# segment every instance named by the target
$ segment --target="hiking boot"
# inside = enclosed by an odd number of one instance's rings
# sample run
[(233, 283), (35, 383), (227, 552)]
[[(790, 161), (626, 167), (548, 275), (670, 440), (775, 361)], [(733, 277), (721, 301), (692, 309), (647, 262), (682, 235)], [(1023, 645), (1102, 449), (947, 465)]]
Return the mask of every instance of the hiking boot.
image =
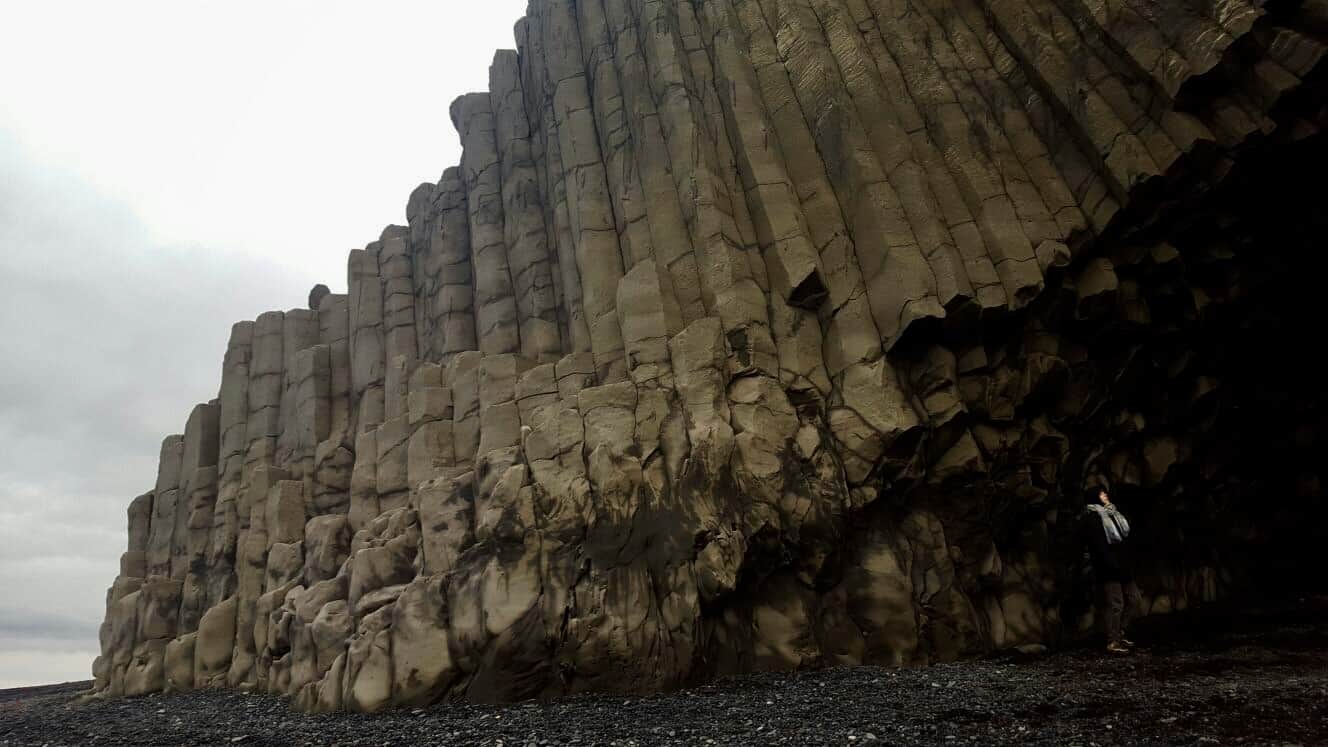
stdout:
[(1117, 654), (1129, 654), (1131, 650), (1119, 641), (1113, 641), (1107, 645), (1106, 650), (1108, 653)]

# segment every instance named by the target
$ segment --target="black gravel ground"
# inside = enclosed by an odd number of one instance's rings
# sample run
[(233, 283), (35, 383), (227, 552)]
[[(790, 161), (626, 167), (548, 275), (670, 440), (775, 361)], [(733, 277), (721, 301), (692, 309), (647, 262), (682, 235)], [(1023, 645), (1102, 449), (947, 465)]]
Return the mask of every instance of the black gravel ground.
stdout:
[(305, 716), (291, 711), (280, 698), (218, 691), (79, 703), (78, 695), (89, 682), (0, 691), (0, 747), (27, 745), (450, 745), (587, 745), (926, 744), (939, 745), (1031, 743), (1067, 745), (1328, 744), (1328, 598), (1314, 597), (1238, 611), (1217, 609), (1142, 623), (1136, 637), (1145, 648), (1130, 657), (1109, 657), (1094, 650), (1078, 649), (1037, 657), (997, 659), (900, 671), (869, 667), (743, 677), (668, 695), (645, 697), (582, 696), (547, 704), (528, 703), (504, 706), (449, 705), (375, 715)]

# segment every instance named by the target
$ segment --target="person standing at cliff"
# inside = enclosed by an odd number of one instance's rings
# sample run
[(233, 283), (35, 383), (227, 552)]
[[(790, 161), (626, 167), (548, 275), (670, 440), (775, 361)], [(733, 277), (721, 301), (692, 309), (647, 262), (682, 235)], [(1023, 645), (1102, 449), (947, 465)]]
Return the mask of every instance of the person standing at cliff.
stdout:
[(1124, 637), (1124, 629), (1130, 618), (1137, 614), (1141, 605), (1138, 590), (1131, 582), (1129, 550), (1130, 525), (1125, 517), (1112, 502), (1105, 487), (1095, 486), (1088, 491), (1084, 530), (1093, 572), (1100, 587), (1108, 652), (1115, 654), (1128, 654), (1134, 644)]

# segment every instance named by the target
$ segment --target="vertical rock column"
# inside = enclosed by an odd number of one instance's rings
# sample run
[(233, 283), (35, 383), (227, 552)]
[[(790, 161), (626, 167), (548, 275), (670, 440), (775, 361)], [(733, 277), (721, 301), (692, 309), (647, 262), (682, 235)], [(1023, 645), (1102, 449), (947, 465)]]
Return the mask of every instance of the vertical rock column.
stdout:
[(424, 363), (417, 369), (410, 382), (409, 407), (408, 419), (412, 432), (408, 445), (407, 474), (409, 489), (414, 493), (426, 482), (448, 473), (456, 463), (453, 445), (453, 411), (452, 392), (446, 380), (445, 369), (438, 364)]
[[(903, 435), (916, 439), (918, 420), (899, 386), (892, 366), (883, 356), (883, 347), (899, 339), (905, 305), (912, 300), (928, 305), (929, 313), (945, 314), (932, 291), (926, 290), (932, 274), (915, 247), (895, 260), (911, 256), (916, 274), (910, 277), (881, 271), (889, 251), (882, 224), (884, 194), (873, 197), (872, 190), (889, 190), (876, 154), (847, 95), (839, 86), (840, 74), (817, 17), (805, 2), (764, 1), (739, 3), (736, 15), (757, 70), (761, 93), (786, 156), (790, 177), (797, 184), (808, 231), (819, 248), (829, 301), (823, 306), (825, 364), (834, 386), (828, 401), (828, 427), (837, 440), (850, 488), (868, 483), (881, 455)], [(907, 241), (908, 225), (899, 215), (893, 238)], [(891, 290), (881, 284), (904, 284)]]
[(409, 250), (409, 229), (401, 226), (388, 226), (382, 233), (379, 263), (383, 281), (384, 307), (384, 339), (386, 360), (384, 417), (388, 419), (399, 417), (405, 413), (408, 383), (419, 357), (417, 340), (412, 256)]
[(701, 286), (706, 305), (720, 319), (735, 354), (735, 367), (752, 369), (775, 375), (778, 367), (770, 331), (764, 292), (753, 277), (751, 265), (743, 250), (745, 243), (734, 217), (735, 206), (719, 161), (706, 113), (691, 77), (690, 65), (679, 31), (679, 19), (672, 4), (653, 0), (625, 0), (635, 14), (639, 36), (649, 72), (648, 86), (660, 114), (675, 183), (696, 254)]
[(183, 514), (177, 513), (177, 539), (173, 553), (173, 575), (185, 581), (180, 613), (180, 630), (186, 633), (194, 631), (208, 604), (207, 577), (206, 566), (218, 488), (219, 422), (220, 406), (214, 402), (197, 405), (192, 412), (186, 426), (181, 473), (189, 476), (182, 481), (181, 498), (187, 497)]
[[(250, 366), (249, 391), (249, 413), (246, 424), (246, 439), (245, 475), (251, 475), (258, 466), (276, 464), (277, 444), (281, 431), (281, 408), (285, 385), (284, 313), (275, 311), (261, 314), (256, 321), (253, 336), (253, 358)], [(241, 510), (241, 520), (246, 521), (245, 511)]]
[(746, 260), (751, 277), (763, 295), (768, 295), (770, 291), (769, 281), (758, 245), (750, 212), (745, 200), (734, 149), (736, 140), (729, 127), (721, 102), (719, 89), (723, 82), (716, 78), (710, 46), (712, 41), (697, 19), (696, 9), (691, 3), (676, 7), (678, 40), (682, 46), (688, 65), (684, 72), (684, 81), (693, 97), (701, 103), (709, 138), (714, 145), (718, 175), (722, 178), (723, 193), (728, 196), (727, 212), (732, 218), (736, 232), (737, 244)]
[(827, 296), (819, 311), (824, 332), (824, 358), (829, 375), (835, 379), (847, 366), (878, 358), (881, 354), (881, 336), (875, 325), (861, 272), (856, 260), (856, 250), (807, 121), (804, 117), (790, 73), (782, 63), (773, 32), (759, 2), (739, 2), (735, 8), (745, 41), (745, 54), (755, 68), (762, 99), (768, 112), (773, 133), (782, 147), (790, 180), (795, 187), (810, 240), (818, 250)]
[(653, 460), (661, 456), (669, 477), (676, 477), (687, 449), (681, 418), (675, 416), (677, 405), (668, 340), (683, 329), (682, 313), (670, 288), (671, 278), (652, 258), (636, 263), (619, 284), (617, 307), (631, 379), (635, 387), (634, 436), (641, 449), (640, 458), (643, 465), (653, 465)]
[(615, 310), (617, 285), (623, 274), (623, 262), (588, 89), (582, 52), (574, 14), (567, 0), (553, 0), (542, 7), (545, 15), (536, 17), (544, 37), (545, 62), (553, 85), (553, 111), (565, 188), (569, 223), (581, 283), (582, 299), (599, 381), (606, 383), (623, 379), (626, 375), (621, 334)]
[(577, 19), (596, 128), (599, 138), (625, 271), (630, 271), (635, 264), (651, 257), (653, 250), (647, 213), (648, 205), (643, 193), (636, 164), (632, 132), (615, 62), (614, 49), (601, 2), (576, 3)]
[[(1035, 104), (1012, 90), (1006, 78), (1012, 74), (1010, 68), (998, 68), (982, 47), (982, 42), (954, 7), (931, 0), (914, 4), (917, 11), (911, 21), (925, 23), (926, 46), (974, 131), (984, 133), (976, 142), (983, 144), (1001, 177), (1006, 194), (1035, 253), (1038, 266), (1045, 273), (1049, 267), (1062, 265), (1069, 261), (1068, 238), (1085, 227), (1083, 216), (1078, 210), (1062, 175), (1051, 165), (1046, 148), (1025, 110)], [(970, 212), (958, 182), (946, 168), (938, 143), (924, 129), (913, 136), (915, 150), (922, 153), (957, 240), (962, 235), (953, 228), (955, 221)], [(918, 97), (907, 92), (903, 71), (884, 45), (882, 33), (866, 32), (867, 43), (876, 51), (875, 57), (885, 85), (911, 104), (910, 120), (917, 122), (926, 114), (928, 127), (934, 127), (937, 115), (953, 117), (953, 104), (940, 109), (918, 106)], [(983, 247), (981, 236), (973, 236), (972, 217), (964, 217), (970, 236), (959, 244), (967, 262), (975, 253), (964, 245)], [(991, 279), (985, 267), (970, 276), (977, 288)], [(1028, 280), (1035, 277), (1024, 267)], [(984, 309), (993, 305), (981, 302)]]
[[(376, 486), (372, 476), (377, 464), (376, 429), (384, 420), (386, 354), (383, 330), (383, 288), (379, 270), (380, 242), (374, 242), (364, 249), (351, 252), (349, 266), (351, 380), (355, 429), (354, 452), (355, 460), (351, 477), (349, 510), (352, 526), (358, 528), (360, 519), (371, 519), (379, 513)], [(367, 471), (369, 479), (362, 478)]]
[(225, 357), (218, 401), (219, 439), (218, 466), (218, 492), (213, 514), (207, 562), (208, 585), (207, 606), (212, 607), (234, 592), (236, 547), (240, 526), (238, 506), (246, 443), (246, 425), (248, 414), (248, 392), (254, 322), (246, 321), (233, 325)]
[(173, 435), (164, 439), (160, 451), (157, 480), (153, 493), (153, 511), (149, 538), (146, 553), (147, 575), (171, 577), (172, 565), (172, 546), (179, 500), (178, 496), (183, 455), (184, 438), (180, 435)]
[[(1022, 305), (1041, 289), (1042, 280), (1030, 238), (1025, 233), (1007, 187), (1020, 182), (1002, 178), (1000, 171), (1017, 165), (1017, 160), (999, 158), (1005, 142), (1004, 132), (986, 130), (984, 138), (974, 137), (974, 129), (982, 125), (986, 109), (962, 89), (951, 88), (944, 74), (958, 65), (958, 58), (950, 57), (933, 63), (933, 59), (950, 51), (945, 35), (923, 27), (926, 15), (892, 2), (871, 3), (873, 15), (857, 21), (870, 29), (869, 41), (883, 40), (881, 68), (892, 75), (898, 69), (898, 81), (894, 87), (908, 100), (916, 103), (918, 113), (930, 138), (944, 158), (968, 212), (975, 218), (979, 236), (955, 235), (960, 241), (984, 245), (1004, 286), (1010, 305)], [(893, 65), (883, 61), (915, 58), (930, 64)]]
[(319, 342), (328, 349), (327, 412), (326, 432), (316, 446), (310, 506), (314, 515), (347, 513), (349, 505), (350, 476), (354, 461), (352, 424), (354, 407), (351, 383), (349, 298), (345, 295), (327, 295), (319, 304)]
[(128, 651), (121, 680), (123, 695), (139, 695), (160, 690), (165, 686), (165, 657), (167, 647), (177, 634), (181, 599), (182, 580), (171, 576), (176, 559), (173, 553), (177, 515), (187, 510), (186, 502), (179, 498), (185, 439), (181, 434), (166, 438), (163, 442), (156, 489), (153, 493), (153, 502), (146, 553), (146, 576), (137, 592), (125, 595), (117, 604), (133, 608), (116, 611), (123, 627), (113, 634), (121, 650)]
[(257, 600), (262, 593), (267, 557), (265, 518), (267, 494), (272, 482), (287, 475), (276, 466), (277, 442), (282, 430), (281, 401), (285, 383), (284, 366), (285, 358), (284, 313), (268, 312), (259, 316), (254, 327), (248, 391), (249, 412), (246, 424), (247, 448), (241, 488), (236, 509), (240, 524), (236, 555), (236, 597), (235, 648), (226, 682), (231, 687), (253, 687), (257, 681), (254, 630)]
[(314, 454), (317, 442), (300, 426), (305, 414), (313, 416), (313, 412), (301, 409), (301, 389), (308, 391), (317, 386), (312, 379), (321, 378), (325, 407), (328, 360), (325, 353), (319, 362), (322, 370), (316, 370), (315, 360), (309, 357), (308, 350), (319, 343), (319, 324), (317, 311), (309, 309), (293, 309), (285, 313), (283, 319), (283, 382), (277, 455), (275, 463), (289, 472), (299, 480), (312, 475)]
[(380, 424), (384, 416), (384, 397), (383, 386), (385, 378), (386, 356), (383, 329), (383, 289), (379, 269), (380, 242), (374, 242), (362, 250), (352, 250), (348, 264), (350, 307), (350, 333), (351, 378), (355, 432), (361, 434)]
[(293, 452), (287, 470), (304, 480), (307, 494), (313, 495), (319, 482), (316, 473), (318, 447), (327, 440), (331, 430), (331, 347), (319, 344), (297, 352), (293, 360), (293, 377), (296, 382), (293, 399), (294, 413), (286, 430), (295, 432), (290, 440)]
[[(872, 52), (858, 27), (859, 18), (853, 17), (840, 0), (813, 0), (812, 6), (824, 30), (828, 44), (848, 93), (863, 123), (865, 135), (881, 164), (895, 199), (894, 213), (908, 228), (935, 279), (937, 300), (951, 314), (965, 308), (973, 299), (974, 289), (942, 213), (935, 190), (907, 133), (908, 126), (918, 124), (909, 116), (910, 99), (886, 88), (875, 64)], [(951, 183), (945, 179), (942, 187)]]
[(477, 539), (482, 528), (492, 530), (491, 523), (511, 509), (517, 498), (518, 490), (525, 480), (518, 447), (521, 436), (521, 421), (516, 396), (516, 384), (521, 375), (532, 366), (532, 362), (518, 355), (485, 356), (479, 363), (476, 375), (477, 392), (480, 406), (480, 441), (475, 460), (475, 510)]
[[(465, 187), (457, 167), (446, 169), (437, 185), (421, 185), (412, 196), (412, 209), (408, 212), (411, 234), (411, 250), (414, 278), (418, 347), (422, 358), (445, 362), (454, 354), (476, 348), (473, 306), (473, 281), (470, 252), (468, 208)], [(427, 192), (427, 200), (422, 197)]]
[[(629, 149), (634, 155), (648, 216), (650, 235), (650, 252), (659, 267), (669, 272), (673, 292), (686, 324), (712, 312), (704, 302), (696, 257), (683, 213), (680, 193), (676, 187), (666, 138), (650, 87), (650, 76), (637, 31), (636, 21), (626, 0), (601, 0), (577, 5), (581, 15), (583, 39), (594, 39), (596, 49), (610, 48), (623, 101), (625, 120), (631, 136)], [(597, 98), (602, 86), (606, 97), (613, 93), (608, 71), (595, 69)], [(637, 240), (633, 239), (633, 257), (638, 262), (644, 257)], [(597, 35), (601, 13), (608, 41), (601, 41)]]
[(741, 26), (728, 0), (701, 5), (699, 18), (703, 37), (710, 40), (716, 74), (731, 82), (717, 89), (728, 130), (733, 138), (741, 186), (749, 209), (767, 273), (771, 331), (777, 344), (781, 380), (790, 389), (828, 394), (830, 386), (823, 359), (823, 338), (816, 312), (827, 296), (827, 283), (798, 196), (787, 169), (780, 134), (768, 115), (752, 65), (742, 46)]
[(406, 208), (407, 225), (409, 230), (408, 249), (414, 270), (412, 274), (412, 291), (415, 298), (415, 327), (417, 335), (417, 348), (422, 359), (436, 360), (442, 355), (443, 337), (438, 315), (432, 302), (438, 283), (438, 268), (430, 246), (433, 234), (438, 228), (438, 212), (435, 207), (435, 201), (438, 196), (439, 185), (426, 182), (418, 185), (409, 196)]
[(440, 360), (445, 362), (458, 353), (477, 349), (476, 325), (474, 310), (474, 270), (471, 260), (469, 225), (469, 209), (466, 199), (466, 192), (460, 169), (455, 167), (446, 170), (440, 182), (436, 199), (439, 212), (439, 226), (433, 238), (432, 250), (437, 256), (440, 269), (440, 280), (436, 303), (441, 315), (445, 342)]
[(490, 72), (490, 95), (495, 124), (495, 135), (499, 153), (505, 241), (518, 314), (522, 354), (531, 359), (552, 362), (562, 353), (562, 342), (558, 316), (558, 300), (553, 279), (552, 265), (543, 216), (543, 207), (531, 153), (529, 123), (526, 112), (517, 55), (511, 51), (501, 51), (495, 57)]
[(128, 548), (121, 558), (120, 572), (107, 594), (106, 617), (99, 631), (100, 655), (94, 662), (93, 669), (97, 689), (116, 694), (123, 694), (124, 676), (132, 657), (136, 631), (137, 593), (142, 586), (146, 572), (146, 559), (153, 509), (153, 493), (148, 493), (133, 499), (128, 510)]
[(554, 83), (545, 64), (543, 26), (533, 14), (520, 20), (515, 29), (519, 50), (518, 62), (521, 66), (522, 90), (532, 129), (531, 141), (532, 153), (536, 155), (536, 172), (543, 203), (546, 238), (551, 248), (550, 257), (556, 268), (554, 276), (560, 302), (560, 323), (565, 350), (589, 352), (591, 345), (582, 296), (582, 289), (566, 202), (566, 187), (553, 104)]
[(454, 437), (453, 447), (458, 465), (473, 465), (479, 446), (481, 427), (481, 407), (479, 398), (478, 369), (483, 356), (477, 352), (469, 352), (456, 356), (450, 361), (444, 377), (451, 385), (454, 417), (453, 429)]
[(486, 354), (512, 353), (521, 350), (520, 330), (504, 227), (503, 198), (491, 100), (488, 94), (475, 93), (460, 97), (452, 105), (452, 119), (460, 134), (463, 148), (462, 173), (466, 188), (469, 213), (472, 266), (475, 274), (475, 308), (479, 349)]
[(877, 328), (887, 349), (900, 339), (913, 322), (929, 318), (943, 318), (946, 314), (938, 299), (936, 278), (923, 256), (896, 194), (850, 95), (842, 86), (842, 75), (816, 15), (805, 0), (779, 0), (778, 50), (789, 70), (794, 88), (823, 158), (855, 244), (857, 261), (864, 279)]

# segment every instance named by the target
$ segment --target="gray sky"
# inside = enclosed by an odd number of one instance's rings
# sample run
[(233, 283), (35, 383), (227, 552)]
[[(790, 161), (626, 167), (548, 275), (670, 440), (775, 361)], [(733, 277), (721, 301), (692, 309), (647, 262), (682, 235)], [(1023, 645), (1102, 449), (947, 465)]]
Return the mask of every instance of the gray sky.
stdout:
[(485, 88), (493, 50), (512, 47), (512, 28), (526, 0), (344, 2), (339, 0), (43, 2), (12, 3), (0, 28), (0, 688), (88, 678), (106, 594), (125, 543), (125, 510), (133, 497), (151, 488), (161, 437), (181, 430), (193, 404), (215, 398), (229, 325), (267, 310), (303, 307), (309, 287), (320, 282), (344, 292), (346, 252), (376, 238), (385, 224), (402, 222), (409, 191), (457, 162), (460, 150), (447, 110), (455, 95)]

